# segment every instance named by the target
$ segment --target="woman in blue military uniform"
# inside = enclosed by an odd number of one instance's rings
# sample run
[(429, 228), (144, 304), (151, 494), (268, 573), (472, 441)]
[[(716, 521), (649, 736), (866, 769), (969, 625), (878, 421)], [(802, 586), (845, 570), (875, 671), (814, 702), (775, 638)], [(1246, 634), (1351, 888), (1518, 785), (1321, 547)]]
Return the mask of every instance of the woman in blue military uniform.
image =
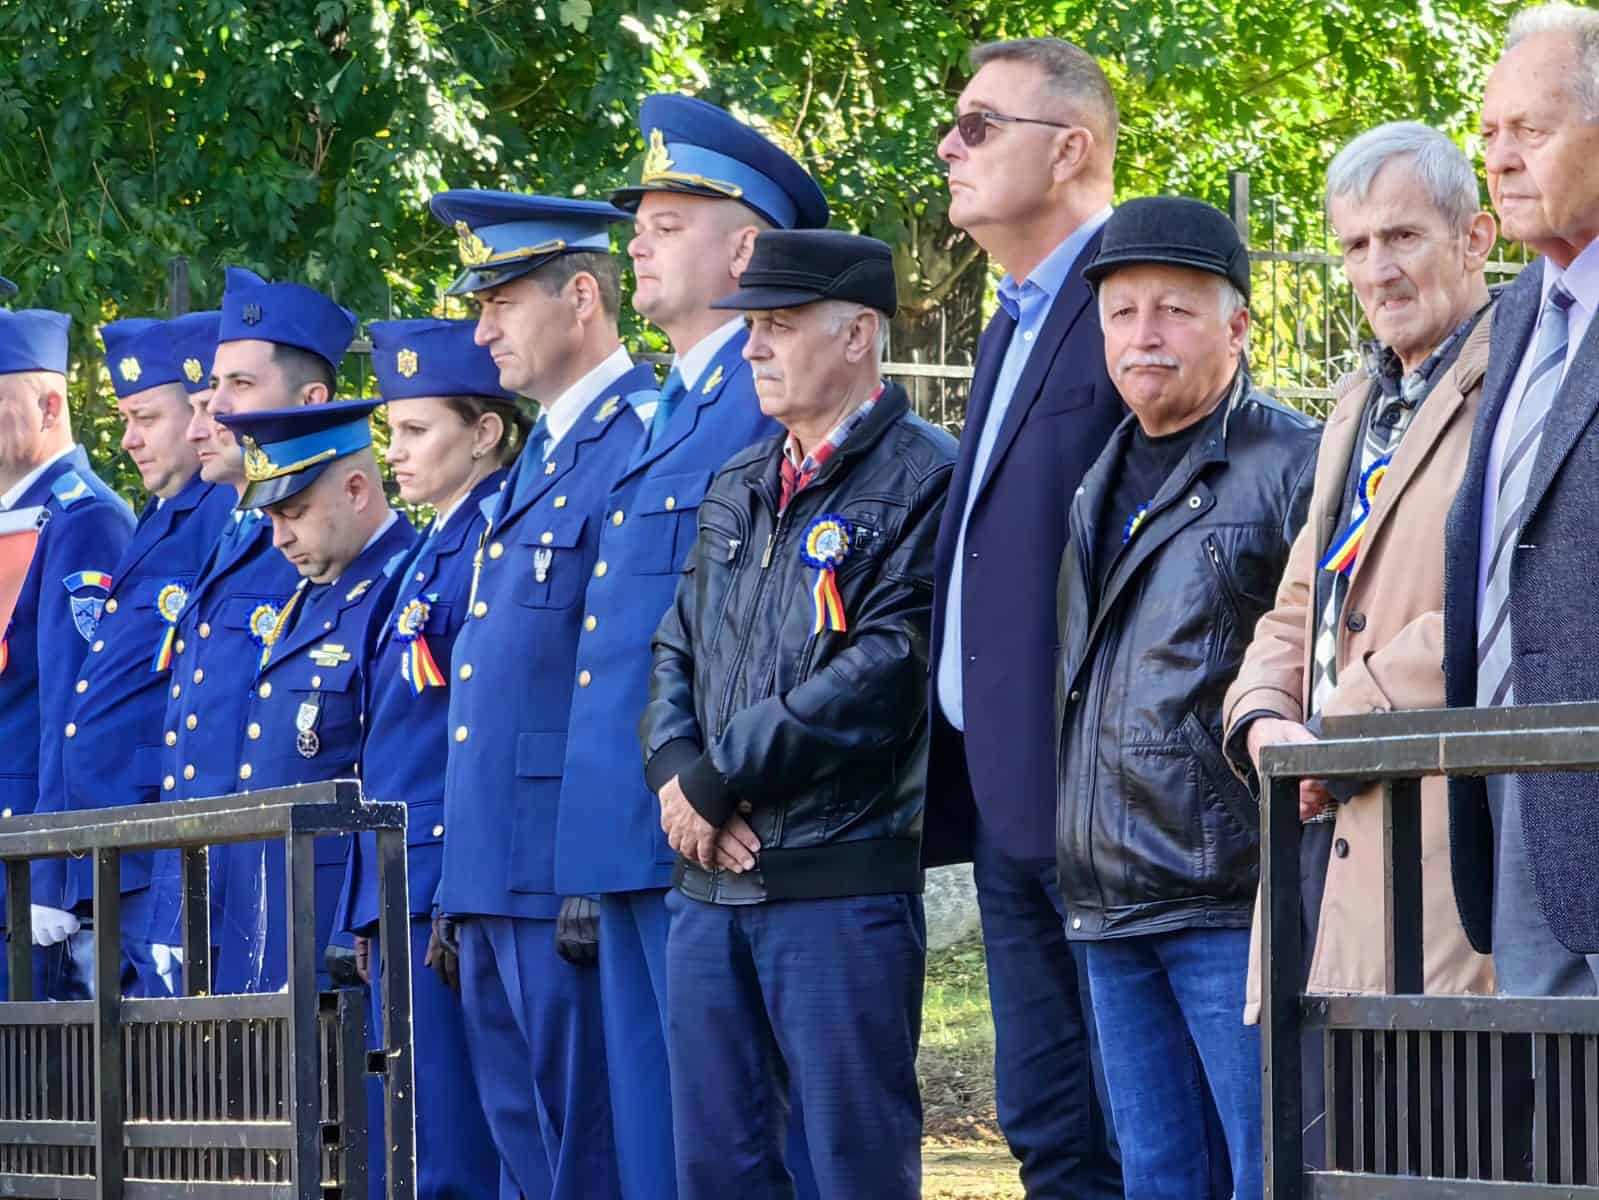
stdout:
[[(436, 511), (425, 541), (403, 571), (392, 610), (381, 629), (368, 673), (367, 722), (361, 772), (366, 795), (375, 801), (404, 801), (408, 806), (408, 877), (412, 940), (418, 1200), (493, 1196), (498, 1185), (498, 1161), (468, 1061), (460, 998), (425, 963), (442, 854), (444, 785), (452, 648), (466, 613), (487, 512), (497, 498), (511, 462), (525, 440), (526, 421), (517, 411), (514, 396), (498, 388), (498, 371), (488, 352), (473, 343), (474, 322), (427, 319), (372, 323), (372, 365), (387, 409), (390, 439), (386, 456), (402, 501)], [(363, 962), (366, 937), (375, 933), (379, 910), (374, 837), (363, 833), (356, 841), (339, 918), (342, 927), (358, 936), (358, 963)], [(365, 971), (371, 985), (371, 1031), (379, 1030), (384, 978), (374, 939)], [(381, 1129), (380, 1091), (371, 1127)]]

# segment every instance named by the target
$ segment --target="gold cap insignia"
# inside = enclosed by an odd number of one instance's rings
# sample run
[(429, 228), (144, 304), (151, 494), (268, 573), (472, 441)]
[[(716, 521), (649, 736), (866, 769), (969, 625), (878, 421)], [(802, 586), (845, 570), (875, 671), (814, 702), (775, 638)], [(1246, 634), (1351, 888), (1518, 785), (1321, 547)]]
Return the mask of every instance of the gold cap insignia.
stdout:
[(475, 267), (487, 262), (493, 255), (491, 248), (463, 220), (457, 220), (454, 226), (458, 241), (458, 252), (460, 260), (464, 266)]
[(123, 379), (130, 383), (138, 381), (142, 373), (138, 358), (129, 356), (122, 359), (118, 364), (118, 368)]
[(419, 355), (411, 348), (402, 348), (396, 354), (396, 370), (399, 375), (407, 379), (414, 377), (419, 371)]
[(653, 129), (650, 134), (648, 149), (642, 167), (641, 182), (647, 183), (655, 177), (667, 174), (673, 165), (673, 161), (668, 155), (662, 132), (658, 129)]
[(245, 472), (248, 482), (261, 482), (272, 478), (277, 469), (267, 454), (252, 437), (246, 435), (243, 440)]
[(198, 359), (192, 357), (185, 359), (183, 365), (184, 374), (191, 383), (199, 383), (202, 377), (202, 366)]

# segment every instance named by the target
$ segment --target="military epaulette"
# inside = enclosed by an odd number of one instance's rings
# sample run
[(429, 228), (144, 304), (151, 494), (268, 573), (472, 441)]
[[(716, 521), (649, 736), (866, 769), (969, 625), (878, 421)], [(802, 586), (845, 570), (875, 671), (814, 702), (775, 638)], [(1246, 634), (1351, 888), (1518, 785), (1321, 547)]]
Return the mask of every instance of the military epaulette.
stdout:
[(56, 478), (51, 487), (52, 493), (65, 509), (77, 503), (94, 495), (88, 483), (75, 471), (69, 469)]

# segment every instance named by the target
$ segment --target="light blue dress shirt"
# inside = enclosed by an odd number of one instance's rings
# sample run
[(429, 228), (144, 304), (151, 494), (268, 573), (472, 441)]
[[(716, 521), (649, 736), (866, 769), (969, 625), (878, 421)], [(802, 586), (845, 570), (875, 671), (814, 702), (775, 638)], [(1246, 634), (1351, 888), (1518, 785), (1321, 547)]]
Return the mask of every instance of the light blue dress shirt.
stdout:
[(1019, 284), (1008, 273), (998, 286), (998, 302), (1017, 323), (999, 369), (988, 413), (980, 431), (967, 425), (963, 437), (977, 436), (975, 457), (945, 597), (943, 637), (937, 668), (936, 694), (947, 721), (958, 730), (964, 730), (962, 655), (962, 592), (966, 536), (971, 514), (989, 467), (989, 461), (1018, 384), (1056, 298), (1088, 241), (1108, 220), (1113, 209), (1106, 207), (1072, 232)]

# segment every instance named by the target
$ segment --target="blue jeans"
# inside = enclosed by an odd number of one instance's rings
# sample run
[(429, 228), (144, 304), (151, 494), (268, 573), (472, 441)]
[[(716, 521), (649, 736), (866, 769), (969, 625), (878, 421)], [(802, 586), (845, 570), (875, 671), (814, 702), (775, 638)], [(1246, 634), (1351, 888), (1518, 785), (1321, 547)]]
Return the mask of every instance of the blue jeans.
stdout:
[(1262, 1110), (1259, 1029), (1243, 1024), (1249, 941), (1248, 929), (1187, 929), (1170, 933), (1088, 942), (1086, 960), (1110, 1101), (1120, 1139), (1126, 1192), (1139, 1200), (1196, 1200), (1206, 1197), (1258, 1200), (1262, 1193)]
[(1030, 1200), (1119, 1200), (1123, 1193), (1115, 1134), (1111, 1128), (1080, 945), (1074, 946), (1066, 939), (1053, 848), (1042, 858), (1017, 859), (990, 842), (979, 827), (974, 848), (974, 868), (995, 1033), (996, 1106), (998, 1119)]

